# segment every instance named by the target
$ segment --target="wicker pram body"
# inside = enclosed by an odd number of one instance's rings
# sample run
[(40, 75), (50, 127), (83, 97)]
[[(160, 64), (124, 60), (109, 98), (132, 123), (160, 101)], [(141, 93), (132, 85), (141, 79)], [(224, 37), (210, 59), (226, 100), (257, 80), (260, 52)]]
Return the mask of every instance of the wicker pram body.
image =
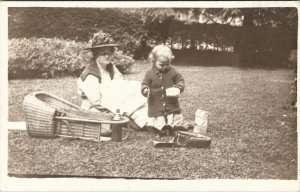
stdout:
[(100, 141), (101, 137), (101, 129), (104, 127), (115, 126), (122, 126), (127, 127), (129, 119), (122, 116), (121, 120), (117, 121), (113, 121), (112, 118), (114, 114), (112, 113), (96, 112), (92, 112), (84, 110), (78, 106), (74, 104), (56, 96), (45, 92), (35, 92), (28, 95), (24, 98), (23, 104), (23, 108), (25, 112), (26, 120), (26, 125), (29, 136), (44, 137), (52, 138), (60, 136), (63, 137), (68, 137), (85, 139), (90, 140)]

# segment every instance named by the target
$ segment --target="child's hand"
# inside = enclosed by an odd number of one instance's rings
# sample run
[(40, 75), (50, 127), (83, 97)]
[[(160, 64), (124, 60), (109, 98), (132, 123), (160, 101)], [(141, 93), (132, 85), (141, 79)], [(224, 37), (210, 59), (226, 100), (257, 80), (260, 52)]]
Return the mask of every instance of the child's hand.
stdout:
[(145, 95), (147, 95), (148, 99), (150, 95), (150, 89), (149, 88), (145, 88), (143, 91), (144, 96)]

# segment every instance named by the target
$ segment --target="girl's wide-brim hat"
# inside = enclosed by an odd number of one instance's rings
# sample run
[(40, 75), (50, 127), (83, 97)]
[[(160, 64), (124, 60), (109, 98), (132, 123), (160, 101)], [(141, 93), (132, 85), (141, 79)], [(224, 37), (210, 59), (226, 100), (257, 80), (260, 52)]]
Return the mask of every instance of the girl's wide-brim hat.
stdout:
[(91, 45), (92, 46), (82, 49), (85, 50), (91, 50), (106, 47), (116, 47), (120, 45), (118, 44), (116, 44), (112, 38), (108, 33), (105, 33), (101, 31), (99, 32), (94, 34), (93, 38), (90, 40), (89, 41)]

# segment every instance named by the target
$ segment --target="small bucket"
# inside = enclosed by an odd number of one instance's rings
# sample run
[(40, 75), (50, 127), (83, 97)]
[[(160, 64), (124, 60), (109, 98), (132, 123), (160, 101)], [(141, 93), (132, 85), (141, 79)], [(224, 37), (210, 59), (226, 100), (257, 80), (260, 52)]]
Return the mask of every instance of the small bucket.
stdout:
[(111, 141), (118, 142), (119, 142), (126, 139), (128, 137), (127, 135), (124, 139), (122, 136), (123, 135), (122, 133), (122, 129), (128, 125), (125, 123), (122, 124), (112, 124), (111, 128), (112, 132), (111, 137)]

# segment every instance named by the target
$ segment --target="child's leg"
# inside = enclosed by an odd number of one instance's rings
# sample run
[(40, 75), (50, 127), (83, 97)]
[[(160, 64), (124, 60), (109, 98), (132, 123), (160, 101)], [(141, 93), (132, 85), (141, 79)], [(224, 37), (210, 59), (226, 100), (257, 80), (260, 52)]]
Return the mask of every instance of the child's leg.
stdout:
[(149, 117), (148, 120), (147, 126), (153, 127), (159, 130), (160, 132), (165, 125), (166, 125), (166, 121), (164, 116), (160, 116), (158, 117)]
[(146, 126), (156, 134), (157, 134), (161, 137), (163, 136), (172, 135), (173, 130), (171, 126), (167, 124), (167, 118), (163, 116), (158, 116), (160, 117), (150, 117)]
[(168, 118), (168, 124), (172, 126), (174, 129), (174, 131), (187, 131), (193, 128), (193, 125), (184, 121), (183, 115), (181, 114), (172, 114), (172, 116), (170, 115), (168, 116), (169, 120)]

